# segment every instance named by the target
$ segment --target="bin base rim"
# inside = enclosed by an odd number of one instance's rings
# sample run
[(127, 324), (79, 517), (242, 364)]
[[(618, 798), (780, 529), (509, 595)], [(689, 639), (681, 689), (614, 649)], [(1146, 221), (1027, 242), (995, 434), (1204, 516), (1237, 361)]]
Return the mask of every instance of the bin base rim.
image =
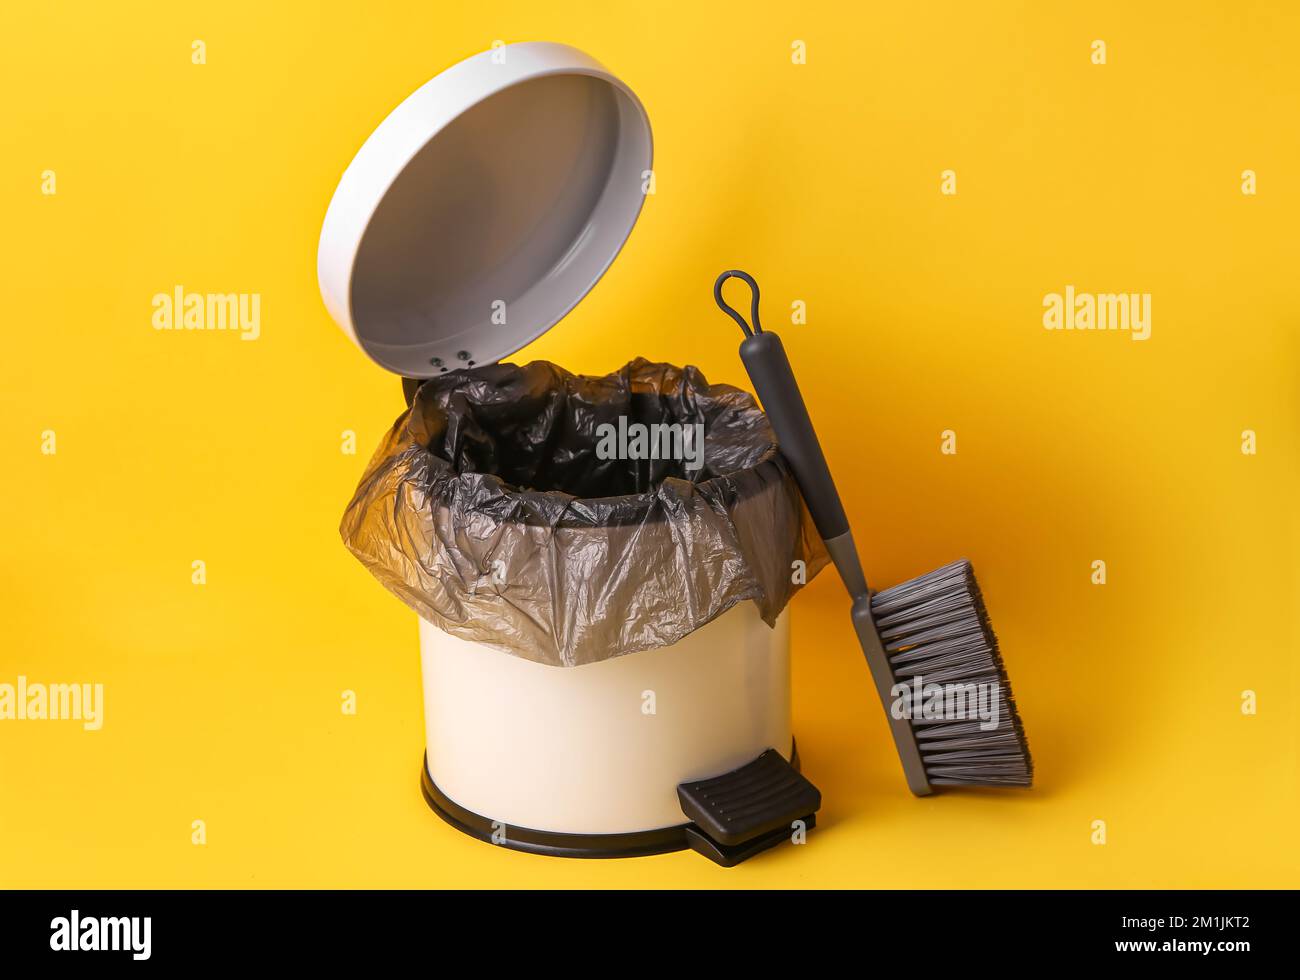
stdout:
[[(581, 834), (544, 831), (510, 825), (464, 808), (444, 794), (429, 774), (426, 753), (421, 763), (421, 790), (426, 803), (445, 822), (457, 830), (478, 840), (519, 851), (557, 857), (595, 859), (646, 856), (683, 850), (689, 847), (687, 830), (695, 825), (688, 822), (673, 826), (642, 831), (614, 834)], [(799, 769), (797, 746), (792, 743), (790, 762), (794, 768)]]

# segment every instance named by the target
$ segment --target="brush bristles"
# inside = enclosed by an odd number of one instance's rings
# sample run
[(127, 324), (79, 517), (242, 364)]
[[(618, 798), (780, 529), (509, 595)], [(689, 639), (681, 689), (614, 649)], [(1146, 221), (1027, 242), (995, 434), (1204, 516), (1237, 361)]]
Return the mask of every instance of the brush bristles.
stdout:
[[(998, 647), (970, 562), (962, 559), (930, 573), (872, 595), (872, 614), (899, 684), (915, 685), (977, 685), (985, 694), (983, 717), (925, 718), (916, 702), (911, 721), (930, 783), (940, 785), (1029, 786), (1032, 781), (1032, 760)], [(997, 725), (984, 729), (992, 714), (996, 706)]]

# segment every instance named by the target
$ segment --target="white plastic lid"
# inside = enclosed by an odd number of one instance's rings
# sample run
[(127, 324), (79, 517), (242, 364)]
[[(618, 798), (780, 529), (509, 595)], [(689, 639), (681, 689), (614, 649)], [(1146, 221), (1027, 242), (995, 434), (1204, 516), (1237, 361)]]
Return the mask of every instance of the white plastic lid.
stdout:
[(593, 59), (568, 45), (529, 41), (478, 54), (441, 73), (404, 100), (369, 137), (343, 175), (327, 210), (318, 247), (318, 281), (329, 313), (376, 363), (405, 377), (422, 378), (467, 365), (494, 362), (524, 347), (556, 323), (584, 297), (618, 254), (642, 208), (644, 174), (651, 168), (652, 142), (648, 117), (634, 93)]

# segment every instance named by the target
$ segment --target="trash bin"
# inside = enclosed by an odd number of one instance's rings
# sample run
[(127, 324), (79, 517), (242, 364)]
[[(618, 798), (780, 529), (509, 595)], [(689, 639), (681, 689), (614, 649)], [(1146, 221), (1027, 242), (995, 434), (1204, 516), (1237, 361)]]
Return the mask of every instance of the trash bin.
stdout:
[(798, 770), (791, 727), (788, 599), (825, 564), (825, 554), (769, 427), (749, 394), (709, 383), (698, 370), (636, 360), (605, 378), (578, 376), (543, 362), (520, 366), (498, 363), (545, 332), (578, 303), (614, 259), (639, 214), (651, 164), (650, 124), (636, 95), (590, 57), (564, 44), (528, 43), (498, 47), (448, 69), (408, 97), (370, 136), (340, 180), (324, 221), (317, 260), (321, 292), (332, 316), (372, 360), (403, 378), (409, 405), (372, 459), (342, 522), (343, 540), (378, 579), (419, 614), (427, 749), (420, 779), (426, 801), (445, 821), (473, 836), (519, 850), (586, 858), (646, 854), (691, 847), (727, 866), (813, 826), (821, 795)]

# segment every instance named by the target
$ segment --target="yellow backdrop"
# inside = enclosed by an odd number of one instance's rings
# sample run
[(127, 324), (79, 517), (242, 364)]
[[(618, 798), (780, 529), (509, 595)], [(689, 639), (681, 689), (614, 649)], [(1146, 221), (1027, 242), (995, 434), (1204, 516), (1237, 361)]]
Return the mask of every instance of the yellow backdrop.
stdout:
[[(20, 4), (7, 12), (0, 42), (5, 293), (1, 681), (103, 683), (104, 723), (0, 720), (0, 886), (1297, 886), (1297, 379), (1296, 230), (1300, 225), (1300, 130), (1295, 126), (1300, 10), (1277, 3), (788, 3), (220, 4)], [(579, 309), (521, 355), (601, 374), (637, 355), (701, 366), (711, 380), (744, 383), (735, 330), (711, 305), (716, 272), (740, 265), (764, 283), (767, 324), (783, 334), (847, 501), (870, 578), (884, 586), (966, 554), (976, 563), (1038, 764), (1034, 790), (909, 797), (833, 574), (826, 574), (794, 602), (796, 730), (807, 772), (825, 794), (822, 823), (809, 840), (724, 872), (690, 853), (616, 862), (568, 862), (512, 853), (459, 836), (428, 811), (416, 786), (423, 732), (414, 618), (342, 548), (336, 524), (372, 449), (401, 408), (399, 385), (346, 340), (325, 314), (314, 277), (317, 233), (337, 176), (388, 110), (434, 73), (498, 40), (562, 40), (593, 53), (639, 92), (655, 125), (657, 186), (624, 252)], [(176, 288), (261, 294), (261, 336), (154, 330), (152, 297)], [(1151, 334), (1044, 330), (1043, 298), (1065, 291), (1151, 294)], [(789, 323), (794, 301), (806, 303), (807, 323)]]

